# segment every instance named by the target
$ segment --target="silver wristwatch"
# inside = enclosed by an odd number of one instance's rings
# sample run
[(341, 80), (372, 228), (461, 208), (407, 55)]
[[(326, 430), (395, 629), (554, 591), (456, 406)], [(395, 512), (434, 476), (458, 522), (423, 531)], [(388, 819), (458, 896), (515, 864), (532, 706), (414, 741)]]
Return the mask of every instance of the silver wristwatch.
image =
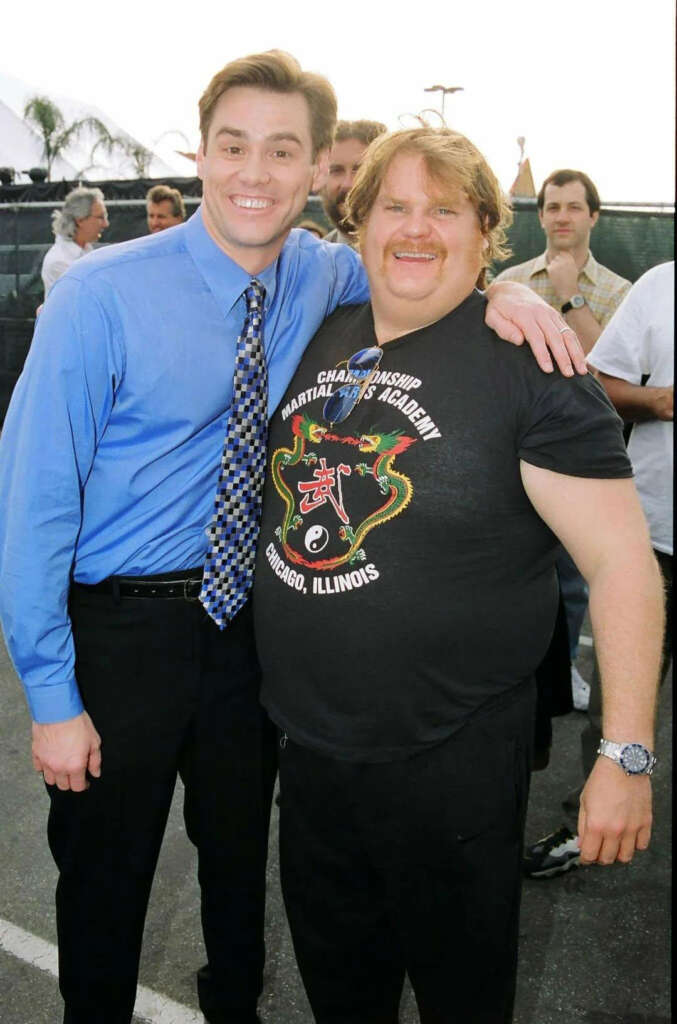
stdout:
[(651, 775), (657, 762), (656, 756), (644, 746), (638, 743), (629, 743), (623, 744), (601, 739), (597, 753), (605, 756), (618, 763), (627, 775)]

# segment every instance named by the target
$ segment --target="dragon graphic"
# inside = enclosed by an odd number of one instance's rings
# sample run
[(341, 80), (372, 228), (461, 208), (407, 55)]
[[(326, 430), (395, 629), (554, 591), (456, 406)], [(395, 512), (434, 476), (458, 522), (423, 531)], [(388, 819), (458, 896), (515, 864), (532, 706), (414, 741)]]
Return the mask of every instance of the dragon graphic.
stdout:
[[(362, 543), (371, 530), (399, 514), (410, 502), (413, 490), (410, 479), (393, 467), (395, 458), (410, 447), (416, 439), (405, 435), (400, 431), (385, 433), (366, 433), (356, 437), (337, 436), (305, 414), (297, 414), (292, 418), (291, 429), (294, 440), (294, 448), (279, 448), (272, 454), (271, 471), (274, 484), (285, 505), (285, 512), (282, 523), (275, 532), (289, 561), (317, 570), (335, 568), (346, 563), (352, 564), (366, 558)], [(356, 447), (362, 454), (375, 456), (372, 464), (362, 461), (354, 465), (355, 472), (364, 479), (371, 478), (375, 481), (379, 493), (385, 500), (358, 525), (344, 524), (338, 528), (338, 538), (349, 546), (340, 556), (312, 561), (289, 544), (290, 534), (301, 526), (304, 517), (296, 510), (295, 495), (284, 479), (284, 470), (300, 463), (311, 465), (318, 462), (318, 456), (309, 446), (319, 446), (325, 441), (333, 441)]]

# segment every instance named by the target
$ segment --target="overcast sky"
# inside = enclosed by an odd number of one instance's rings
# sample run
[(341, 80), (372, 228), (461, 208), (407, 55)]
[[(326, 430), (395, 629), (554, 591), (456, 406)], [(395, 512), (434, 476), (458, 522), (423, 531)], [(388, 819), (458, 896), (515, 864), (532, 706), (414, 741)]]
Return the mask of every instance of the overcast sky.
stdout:
[(337, 89), (340, 117), (377, 119), (396, 129), (399, 116), (439, 104), (439, 95), (423, 92), (432, 84), (461, 85), (465, 90), (446, 100), (448, 123), (467, 134), (484, 152), (507, 189), (513, 181), (518, 161), (517, 136), (525, 136), (536, 185), (555, 167), (573, 166), (589, 172), (605, 200), (671, 201), (674, 194), (674, 0), (646, 0), (630, 9), (610, 0), (569, 0), (565, 2), (486, 0), (482, 3), (422, 0), (345, 0), (337, 4), (308, 3), (303, 0), (259, 0), (249, 3), (185, 2), (175, 6), (118, 0), (78, 9), (44, 0), (6, 4), (2, 14), (2, 71), (26, 80), (44, 93), (83, 99), (107, 112), (118, 124), (150, 146), (164, 132), (180, 130), (197, 146), (197, 100), (213, 73), (234, 57), (275, 47), (291, 51), (307, 69), (323, 72)]

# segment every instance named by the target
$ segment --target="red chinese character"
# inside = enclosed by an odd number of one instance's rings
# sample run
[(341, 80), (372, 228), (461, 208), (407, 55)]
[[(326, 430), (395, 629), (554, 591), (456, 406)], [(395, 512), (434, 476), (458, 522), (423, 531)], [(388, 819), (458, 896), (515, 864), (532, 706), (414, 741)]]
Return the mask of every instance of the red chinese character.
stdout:
[[(341, 521), (345, 524), (349, 524), (349, 518), (345, 511), (343, 504), (341, 485), (341, 475), (351, 475), (351, 467), (340, 463), (336, 469), (327, 467), (326, 459), (322, 457), (318, 468), (313, 471), (314, 481), (298, 482), (298, 490), (305, 495), (300, 503), (300, 511), (305, 514), (315, 510), (329, 501), (333, 507)], [(334, 493), (335, 488), (338, 494), (338, 501)]]

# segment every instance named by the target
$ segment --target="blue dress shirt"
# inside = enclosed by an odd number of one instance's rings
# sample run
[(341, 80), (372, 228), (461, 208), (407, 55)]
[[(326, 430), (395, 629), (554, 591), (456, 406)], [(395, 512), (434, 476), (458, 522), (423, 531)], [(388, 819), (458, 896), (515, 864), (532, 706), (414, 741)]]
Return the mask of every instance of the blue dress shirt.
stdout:
[[(0, 614), (11, 657), (24, 685), (33, 719), (42, 722), (60, 721), (80, 713), (82, 705), (74, 674), (74, 653), (67, 603), (70, 579), (90, 585), (112, 575), (147, 575), (203, 565), (208, 542), (205, 530), (211, 518), (230, 403), (236, 344), (245, 316), (244, 292), (252, 276), (229, 258), (206, 233), (200, 210), (186, 223), (157, 234), (99, 250), (79, 261), (56, 283), (37, 322), (31, 349), (11, 401), (0, 443)], [(369, 292), (361, 261), (349, 247), (317, 241), (308, 231), (292, 230), (277, 260), (257, 276), (265, 288), (264, 341), (268, 366), (270, 414), (278, 404), (310, 338), (339, 303), (365, 302)]]

